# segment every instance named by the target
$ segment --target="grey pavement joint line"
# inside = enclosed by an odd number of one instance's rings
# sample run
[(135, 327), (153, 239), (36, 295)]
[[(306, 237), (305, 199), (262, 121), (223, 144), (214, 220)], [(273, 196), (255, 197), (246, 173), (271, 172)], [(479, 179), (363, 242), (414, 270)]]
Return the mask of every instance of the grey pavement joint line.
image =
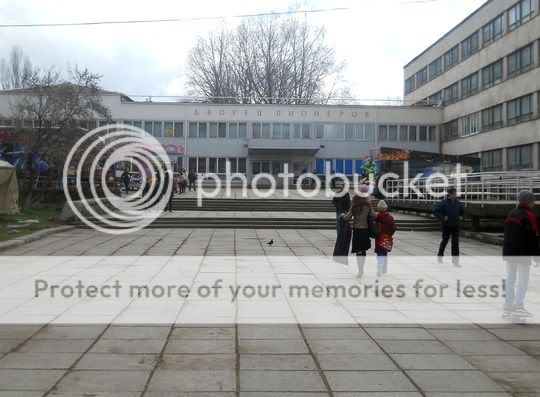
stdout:
[[(291, 312), (295, 318), (296, 325), (302, 337), (302, 339), (307, 349), (310, 356), (313, 360), (316, 366), (319, 375), (330, 397), (334, 397), (334, 394), (324, 371), (323, 371), (318, 359), (310, 345), (294, 311), (290, 304), (290, 300), (286, 300), (288, 305)], [(263, 249), (264, 248), (261, 240), (256, 230), (259, 243)], [(271, 267), (273, 272), (274, 276), (279, 281), (274, 267)], [(278, 233), (278, 236), (286, 243)], [(295, 256), (297, 255), (293, 252)]]
[[(175, 325), (185, 303), (185, 301), (179, 309), (175, 319), (172, 323), (169, 329), (166, 340), (161, 350), (157, 360), (149, 375), (147, 379), (144, 387), (139, 397), (144, 397), (148, 391), (149, 387), (154, 376), (156, 372), (160, 367), (164, 357), (166, 350), (171, 339), (172, 334), (174, 331)], [(199, 262), (199, 267), (197, 273), (193, 276), (193, 280), (191, 284), (190, 289), (192, 289), (196, 279), (200, 272), (201, 265)], [(210, 239), (205, 250), (207, 250), (210, 244), (211, 238)], [(212, 233), (212, 238), (214, 233)]]

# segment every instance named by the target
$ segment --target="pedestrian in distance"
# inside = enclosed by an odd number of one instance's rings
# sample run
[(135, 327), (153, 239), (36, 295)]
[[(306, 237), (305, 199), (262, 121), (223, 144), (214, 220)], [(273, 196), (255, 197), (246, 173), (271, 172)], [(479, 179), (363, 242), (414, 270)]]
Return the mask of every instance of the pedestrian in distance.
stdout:
[(538, 223), (536, 215), (533, 211), (535, 204), (535, 198), (533, 193), (529, 191), (521, 191), (517, 197), (518, 203), (517, 207), (510, 212), (505, 221), (504, 228), (503, 257), (506, 262), (506, 268), (507, 272), (506, 281), (506, 290), (505, 301), (503, 309), (503, 317), (508, 318), (513, 316), (520, 317), (530, 317), (533, 315), (525, 309), (524, 302), (529, 282), (530, 267), (534, 258), (537, 263), (540, 261), (540, 249)]
[(377, 235), (375, 245), (375, 252), (377, 256), (377, 276), (379, 277), (387, 273), (388, 267), (388, 254), (393, 250), (393, 236), (396, 231), (396, 224), (394, 219), (388, 211), (388, 205), (384, 200), (378, 201), (376, 219)]
[(337, 223), (339, 223), (339, 219), (342, 214), (347, 214), (350, 208), (351, 202), (349, 192), (344, 192), (344, 186), (342, 183), (339, 187), (338, 192), (333, 196), (332, 202), (335, 208), (336, 213), (336, 217)]
[(195, 171), (195, 170), (191, 169), (188, 175), (189, 186), (189, 190), (190, 192), (193, 186), (193, 190), (196, 191), (196, 187), (197, 175)]
[(123, 182), (126, 194), (127, 196), (129, 189), (129, 185), (131, 177), (130, 176), (129, 172), (126, 170), (122, 173), (121, 178), (122, 182)]
[(347, 214), (343, 216), (343, 219), (347, 221), (353, 220), (352, 246), (351, 253), (356, 254), (358, 269), (357, 278), (362, 278), (364, 273), (364, 266), (367, 252), (371, 247), (371, 238), (374, 238), (376, 233), (375, 218), (369, 198), (364, 196), (355, 195), (352, 200), (352, 204)]
[(451, 254), (454, 265), (459, 265), (459, 257), (460, 253), (459, 248), (459, 240), (460, 226), (464, 216), (464, 207), (457, 197), (457, 190), (454, 188), (449, 188), (447, 198), (438, 203), (433, 210), (433, 215), (442, 222), (442, 240), (440, 244), (438, 254), (439, 262), (441, 262), (447, 245), (451, 238)]
[[(167, 211), (172, 212), (172, 206), (175, 190), (174, 174), (173, 174), (172, 170), (165, 167), (164, 170), (164, 179), (162, 195), (166, 195), (167, 202), (164, 210)], [(170, 191), (168, 194), (167, 192), (170, 185)]]

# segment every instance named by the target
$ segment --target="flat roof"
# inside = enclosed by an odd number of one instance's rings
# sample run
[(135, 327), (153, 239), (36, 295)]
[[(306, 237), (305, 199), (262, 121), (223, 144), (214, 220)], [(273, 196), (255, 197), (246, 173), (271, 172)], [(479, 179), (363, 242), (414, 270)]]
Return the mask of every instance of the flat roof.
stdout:
[(474, 16), (478, 13), (485, 7), (494, 0), (488, 0), (477, 9), (473, 12), (454, 27), (431, 45), (428, 47), (404, 66), (405, 69), (407, 67), (423, 55), (429, 50), (442, 41), (455, 31)]

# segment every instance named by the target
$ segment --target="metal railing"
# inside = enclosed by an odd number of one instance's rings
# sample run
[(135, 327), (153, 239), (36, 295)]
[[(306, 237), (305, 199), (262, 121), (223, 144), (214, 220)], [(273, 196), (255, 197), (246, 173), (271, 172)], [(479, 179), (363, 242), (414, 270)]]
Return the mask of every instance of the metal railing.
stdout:
[(479, 204), (483, 207), (487, 204), (504, 204), (516, 202), (518, 193), (523, 190), (531, 190), (540, 203), (540, 171), (516, 171), (514, 172), (496, 172), (463, 174), (446, 176), (449, 185), (443, 185), (441, 179), (421, 178), (413, 181), (413, 179), (387, 180), (385, 184), (385, 188), (388, 194), (388, 200), (396, 202), (436, 202), (444, 198), (446, 192), (449, 187), (458, 188), (460, 200), (466, 205), (470, 203)]

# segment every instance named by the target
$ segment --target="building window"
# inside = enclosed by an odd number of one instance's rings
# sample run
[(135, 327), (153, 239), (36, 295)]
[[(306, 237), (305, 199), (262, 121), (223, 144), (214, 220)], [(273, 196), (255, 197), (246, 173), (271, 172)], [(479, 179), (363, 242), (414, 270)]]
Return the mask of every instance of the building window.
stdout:
[(479, 32), (477, 31), (467, 38), (461, 43), (461, 48), (462, 60), (466, 59), (479, 50), (480, 43), (479, 40)]
[(479, 131), (479, 113), (473, 113), (475, 114), (468, 115), (462, 118), (461, 119), (461, 136), (464, 137), (470, 136), (478, 133)]
[(378, 140), (381, 141), (387, 141), (388, 139), (388, 126), (386, 125), (379, 125), (378, 132)]
[(502, 78), (503, 60), (501, 59), (487, 66), (482, 69), (482, 86), (484, 89), (489, 88), (501, 82)]
[(416, 86), (417, 88), (423, 85), (427, 82), (428, 78), (428, 69), (427, 67), (423, 69), (416, 73)]
[(508, 77), (513, 77), (523, 73), (531, 69), (533, 65), (534, 61), (533, 44), (531, 44), (509, 55), (507, 59)]
[(270, 124), (268, 123), (253, 123), (253, 138), (258, 139), (270, 139), (271, 137), (270, 130), (271, 132)]
[(482, 113), (482, 130), (488, 130), (501, 127), (503, 126), (502, 112), (503, 106), (502, 104), (483, 110)]
[(444, 137), (445, 141), (449, 141), (453, 140), (458, 139), (459, 135), (459, 124), (458, 119), (451, 121), (444, 124)]
[(286, 123), (274, 123), (272, 126), (272, 139), (290, 139), (290, 124)]
[(507, 120), (509, 124), (514, 124), (520, 122), (526, 121), (531, 119), (532, 115), (532, 93), (531, 95), (527, 95), (508, 102), (507, 103)]
[(245, 123), (229, 123), (229, 138), (234, 139), (239, 138), (244, 140), (247, 136), (247, 124)]
[(174, 137), (174, 123), (172, 122), (164, 122), (163, 124), (164, 136), (167, 137)]
[(184, 136), (183, 127), (183, 122), (174, 122), (174, 137), (179, 138)]
[(415, 90), (415, 78), (416, 77), (412, 76), (405, 81), (405, 94), (408, 94)]
[(198, 123), (198, 137), (201, 138), (207, 138), (207, 132), (208, 128), (207, 123)]
[(311, 139), (311, 128), (310, 124), (294, 124), (293, 127), (293, 138), (296, 139), (304, 139), (306, 140)]
[(439, 58), (433, 62), (429, 65), (429, 78), (430, 80), (435, 78), (441, 74), (443, 69), (442, 66), (442, 58)]
[(502, 160), (503, 150), (499, 149), (500, 150), (495, 150), (491, 151), (483, 152), (481, 156), (482, 160), (482, 171), (487, 172), (495, 172), (503, 170), (503, 164)]
[(161, 137), (162, 135), (162, 122), (160, 121), (154, 121), (153, 124), (153, 136), (157, 137)]
[(355, 137), (357, 141), (362, 141), (365, 139), (364, 132), (364, 124), (357, 124), (355, 130)]
[(436, 142), (437, 140), (437, 127), (435, 126), (429, 126), (428, 135), (428, 140), (431, 142)]
[(345, 140), (345, 125), (343, 124), (335, 124), (334, 128), (335, 132), (335, 139), (338, 140)]
[(408, 139), (408, 130), (407, 126), (400, 126), (399, 129), (399, 140), (402, 141), (407, 141)]
[(530, 20), (534, 11), (534, 5), (533, 0), (522, 0), (508, 10), (508, 19), (509, 31), (514, 30), (522, 24)]
[(428, 139), (428, 127), (426, 126), (420, 126), (419, 129), (419, 140), (423, 142), (426, 142)]
[(462, 98), (465, 98), (475, 94), (478, 92), (478, 72), (475, 73), (467, 77), (461, 81), (461, 94)]
[(364, 140), (367, 141), (373, 141), (375, 140), (375, 136), (376, 126), (375, 124), (365, 124), (364, 127)]
[(209, 135), (208, 133), (209, 138), (217, 138), (218, 136), (218, 123), (209, 123)]
[(397, 125), (390, 125), (388, 131), (388, 139), (391, 141), (397, 141), (398, 137), (398, 129)]
[(335, 138), (334, 128), (334, 124), (324, 124), (324, 139), (327, 140), (334, 140)]
[(428, 97), (428, 105), (434, 106), (432, 105), (438, 105), (442, 100), (442, 91), (440, 91)]
[(409, 141), (417, 141), (417, 126), (409, 126)]
[(322, 124), (316, 124), (315, 128), (316, 130), (316, 139), (321, 140), (325, 139), (324, 138), (324, 125)]
[(459, 45), (457, 45), (443, 55), (444, 68), (447, 70), (456, 65), (459, 61)]
[(444, 89), (443, 94), (443, 100), (445, 104), (451, 104), (455, 102), (459, 99), (459, 85), (460, 84), (456, 83)]
[[(345, 124), (345, 140), (350, 141), (356, 140), (355, 139), (355, 124)], [(362, 133), (363, 135), (363, 130)]]
[(527, 145), (523, 146), (519, 146), (510, 148), (507, 149), (508, 170), (517, 170), (532, 169), (533, 167), (532, 149), (532, 145)]
[(144, 128), (145, 132), (151, 135), (153, 135), (153, 125), (152, 121), (145, 121), (144, 124)]
[(501, 14), (483, 27), (482, 32), (483, 46), (486, 46), (502, 37), (504, 31), (503, 24), (503, 14)]

